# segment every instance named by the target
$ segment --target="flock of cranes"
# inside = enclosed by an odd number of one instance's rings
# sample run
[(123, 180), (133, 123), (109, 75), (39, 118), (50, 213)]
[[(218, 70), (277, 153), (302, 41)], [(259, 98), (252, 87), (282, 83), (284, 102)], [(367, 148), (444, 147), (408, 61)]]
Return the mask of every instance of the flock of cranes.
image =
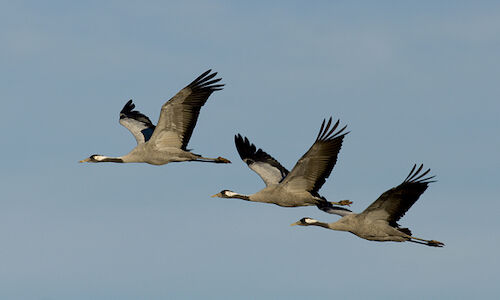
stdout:
[[(266, 185), (264, 189), (250, 195), (241, 194), (225, 189), (211, 197), (234, 198), (249, 201), (275, 204), (284, 207), (314, 206), (327, 213), (342, 216), (338, 221), (331, 223), (324, 223), (308, 217), (302, 219), (290, 225), (311, 226), (318, 226), (333, 230), (348, 231), (366, 240), (403, 242), (407, 241), (435, 247), (445, 246), (442, 242), (414, 237), (408, 228), (401, 228), (397, 222), (419, 198), (433, 180), (434, 176), (429, 176), (430, 169), (423, 171), (423, 165), (414, 165), (406, 179), (399, 185), (385, 192), (361, 213), (357, 214), (341, 206), (353, 204), (348, 200), (331, 202), (319, 194), (320, 189), (334, 168), (344, 138), (349, 132), (345, 132), (346, 126), (339, 128), (339, 119), (334, 124), (331, 116), (328, 121), (323, 120), (315, 141), (308, 151), (300, 158), (290, 172), (277, 161), (277, 160), (239, 134), (235, 136), (235, 146), (242, 160), (255, 172), (259, 175)], [(148, 117), (136, 110), (132, 100), (128, 101), (120, 112), (120, 123), (130, 131), (137, 141), (137, 146), (124, 156), (112, 157), (95, 154), (79, 162), (103, 162), (126, 163), (136, 162), (161, 165), (173, 162), (193, 161), (217, 163), (231, 163), (224, 157), (210, 158), (191, 152), (186, 148), (197, 121), (201, 108), (212, 93), (222, 89), (224, 84), (219, 83), (221, 78), (213, 79), (217, 74), (207, 70), (169, 100), (163, 104), (158, 122), (156, 127)]]

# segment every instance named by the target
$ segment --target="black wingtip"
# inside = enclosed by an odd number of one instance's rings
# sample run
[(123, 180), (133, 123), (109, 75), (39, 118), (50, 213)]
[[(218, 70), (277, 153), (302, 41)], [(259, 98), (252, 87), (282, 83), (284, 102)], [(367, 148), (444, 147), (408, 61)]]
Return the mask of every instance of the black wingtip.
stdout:
[(320, 140), (319, 139), (323, 131), (326, 120), (327, 119), (323, 119), (323, 122), (322, 123), (316, 139), (316, 140)]
[(244, 139), (242, 135), (238, 133), (238, 134), (235, 135), (234, 138), (235, 145), (238, 151), (239, 151), (238, 148), (244, 143)]
[(241, 159), (243, 160), (248, 157), (256, 151), (256, 147), (252, 144), (249, 142), (248, 138), (244, 137), (240, 134), (236, 134), (238, 135), (235, 135), (235, 145), (238, 153)]
[(412, 176), (414, 169), (415, 171), (416, 165), (415, 163), (410, 171), (409, 175), (405, 178), (403, 182), (409, 181), (407, 180), (411, 177), (409, 176)]
[(429, 183), (436, 182), (436, 180), (431, 180), (435, 178), (435, 175), (426, 177), (425, 176), (429, 174), (431, 170), (430, 168), (428, 169), (422, 173), (421, 172), (423, 168), (423, 164), (420, 164), (417, 169), (417, 164), (414, 164), (410, 172), (403, 182), (408, 183), (412, 182), (415, 183), (424, 183), (428, 184)]
[(337, 130), (337, 129), (340, 124), (340, 119), (336, 119), (338, 120), (331, 127), (333, 119), (331, 116), (326, 123), (326, 118), (325, 120), (324, 118), (317, 136), (316, 141), (321, 141), (330, 140), (338, 137), (347, 135), (350, 131), (343, 133), (344, 131), (347, 127), (347, 125), (346, 125), (339, 130)]
[(135, 104), (133, 104), (133, 100), (131, 99), (127, 101), (126, 104), (125, 104), (120, 112), (122, 115), (122, 113), (126, 113), (130, 112), (135, 108)]
[(212, 70), (213, 69), (210, 69), (204, 72), (196, 78), (193, 82), (197, 82), (209, 74)]
[(222, 78), (211, 79), (218, 75), (218, 73), (217, 72), (211, 73), (213, 69), (209, 69), (203, 73), (194, 80), (188, 85), (188, 87), (195, 88), (202, 88), (207, 89), (211, 92), (224, 89), (223, 88), (224, 84), (214, 84), (222, 80)]
[(120, 112), (120, 120), (122, 119), (131, 118), (143, 123), (144, 124), (149, 128), (155, 128), (150, 119), (139, 111), (133, 109), (136, 107), (131, 98), (124, 106)]

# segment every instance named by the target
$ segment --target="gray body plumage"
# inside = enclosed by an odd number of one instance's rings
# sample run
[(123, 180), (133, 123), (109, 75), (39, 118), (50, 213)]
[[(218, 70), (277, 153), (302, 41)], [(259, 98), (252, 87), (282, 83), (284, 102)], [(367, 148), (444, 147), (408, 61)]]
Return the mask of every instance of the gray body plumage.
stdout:
[(201, 108), (213, 92), (223, 89), (224, 84), (217, 84), (221, 79), (213, 79), (217, 73), (210, 74), (211, 70), (207, 70), (168, 101), (162, 105), (158, 125), (153, 125), (149, 118), (138, 111), (133, 110), (135, 106), (130, 99), (120, 113), (120, 124), (130, 130), (137, 142), (137, 146), (124, 156), (118, 157), (109, 157), (101, 155), (94, 155), (80, 162), (87, 162), (148, 163), (154, 165), (163, 165), (171, 162), (194, 161), (201, 161), (219, 163), (229, 163), (230, 161), (222, 157), (214, 158), (208, 158), (191, 152), (186, 148), (197, 121)]
[(125, 162), (133, 162), (146, 163), (154, 165), (163, 165), (172, 162), (192, 161), (199, 160), (201, 156), (185, 150), (174, 147), (159, 147), (152, 143), (145, 143), (137, 146), (132, 151), (125, 155), (120, 158)]
[(336, 162), (344, 136), (349, 132), (344, 132), (346, 126), (337, 131), (339, 121), (332, 125), (332, 117), (327, 124), (325, 119), (322, 124), (316, 140), (309, 150), (302, 156), (290, 172), (271, 156), (251, 143), (240, 135), (235, 135), (235, 144), (240, 156), (245, 163), (262, 178), (266, 185), (264, 189), (248, 196), (224, 190), (214, 196), (225, 198), (237, 198), (250, 201), (275, 204), (283, 207), (316, 206), (326, 212), (343, 215), (351, 211), (331, 204), (346, 205), (352, 203), (346, 200), (339, 202), (329, 202), (317, 193), (330, 174)]
[(375, 201), (362, 212), (358, 214), (354, 213), (347, 214), (337, 221), (332, 223), (326, 223), (320, 222), (311, 218), (304, 218), (291, 225), (311, 226), (318, 226), (333, 230), (346, 231), (350, 232), (364, 239), (375, 241), (388, 241), (401, 242), (408, 241), (425, 244), (429, 246), (441, 247), (445, 244), (434, 240), (426, 240), (412, 236), (411, 231), (407, 228), (401, 228), (398, 221), (418, 199), (423, 192), (427, 189), (429, 183), (435, 182), (431, 180), (435, 176), (425, 177), (430, 171), (429, 169), (422, 173), (423, 164), (417, 170), (415, 164), (408, 176), (400, 185), (385, 192)]
[(278, 184), (276, 185), (272, 185), (265, 188), (256, 193), (249, 195), (250, 201), (258, 202), (275, 204), (279, 206), (286, 207), (311, 206), (319, 205), (326, 200), (318, 197), (313, 196), (310, 192), (304, 191), (290, 190), (283, 186)]
[(327, 228), (329, 229), (341, 231), (347, 231), (352, 233), (361, 238), (374, 241), (391, 241), (402, 242), (411, 239), (410, 235), (401, 231), (394, 227), (388, 226), (387, 221), (368, 218), (361, 214), (350, 214), (343, 217), (336, 222), (327, 224)]

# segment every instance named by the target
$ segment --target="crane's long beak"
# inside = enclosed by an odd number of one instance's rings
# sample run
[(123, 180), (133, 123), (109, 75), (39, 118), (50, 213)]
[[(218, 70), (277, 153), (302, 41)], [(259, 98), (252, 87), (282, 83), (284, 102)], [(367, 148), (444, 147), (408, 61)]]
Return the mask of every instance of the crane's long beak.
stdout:
[(78, 162), (81, 163), (90, 161), (90, 158), (85, 158), (87, 159), (81, 160)]
[(215, 194), (211, 196), (212, 198), (216, 197), (220, 197), (221, 195), (221, 193), (216, 193), (218, 194)]
[(289, 225), (291, 226), (299, 225), (299, 222), (296, 222), (291, 224)]

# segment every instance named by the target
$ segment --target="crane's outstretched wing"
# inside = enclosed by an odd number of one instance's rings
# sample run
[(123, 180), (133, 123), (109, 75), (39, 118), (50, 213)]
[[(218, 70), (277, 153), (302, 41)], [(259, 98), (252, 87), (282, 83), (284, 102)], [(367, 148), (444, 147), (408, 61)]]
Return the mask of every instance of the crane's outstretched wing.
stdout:
[(224, 84), (214, 84), (221, 80), (221, 78), (213, 79), (218, 73), (209, 74), (211, 70), (205, 72), (184, 88), (162, 106), (158, 123), (155, 130), (150, 140), (159, 148), (168, 147), (180, 148), (185, 150), (197, 121), (201, 107), (204, 105), (208, 98), (214, 91), (221, 90)]
[(435, 176), (424, 177), (431, 171), (428, 169), (422, 173), (423, 164), (421, 164), (417, 170), (415, 164), (406, 179), (399, 185), (385, 192), (375, 201), (363, 211), (360, 215), (366, 215), (367, 218), (382, 220), (386, 220), (391, 226), (398, 227), (397, 221), (399, 220), (418, 199), (423, 192), (427, 189), (429, 183), (436, 182), (432, 180)]
[(246, 137), (244, 138), (239, 134), (235, 136), (235, 144), (238, 152), (241, 158), (248, 166), (251, 169), (260, 176), (267, 186), (277, 184), (290, 172), (285, 168), (275, 159), (261, 149), (257, 149), (255, 145), (250, 143)]
[(138, 144), (144, 143), (148, 141), (151, 137), (155, 128), (155, 127), (147, 116), (134, 109), (135, 105), (132, 100), (129, 100), (124, 106), (120, 112), (120, 124), (127, 128), (131, 132), (135, 138)]
[(343, 133), (347, 126), (336, 131), (339, 125), (339, 120), (330, 128), (332, 121), (331, 116), (325, 127), (325, 121), (324, 119), (316, 140), (309, 150), (301, 157), (291, 171), (281, 183), (284, 187), (290, 190), (305, 190), (314, 195), (318, 195), (319, 190), (329, 176), (336, 163), (338, 155), (342, 145), (343, 137), (350, 132)]

